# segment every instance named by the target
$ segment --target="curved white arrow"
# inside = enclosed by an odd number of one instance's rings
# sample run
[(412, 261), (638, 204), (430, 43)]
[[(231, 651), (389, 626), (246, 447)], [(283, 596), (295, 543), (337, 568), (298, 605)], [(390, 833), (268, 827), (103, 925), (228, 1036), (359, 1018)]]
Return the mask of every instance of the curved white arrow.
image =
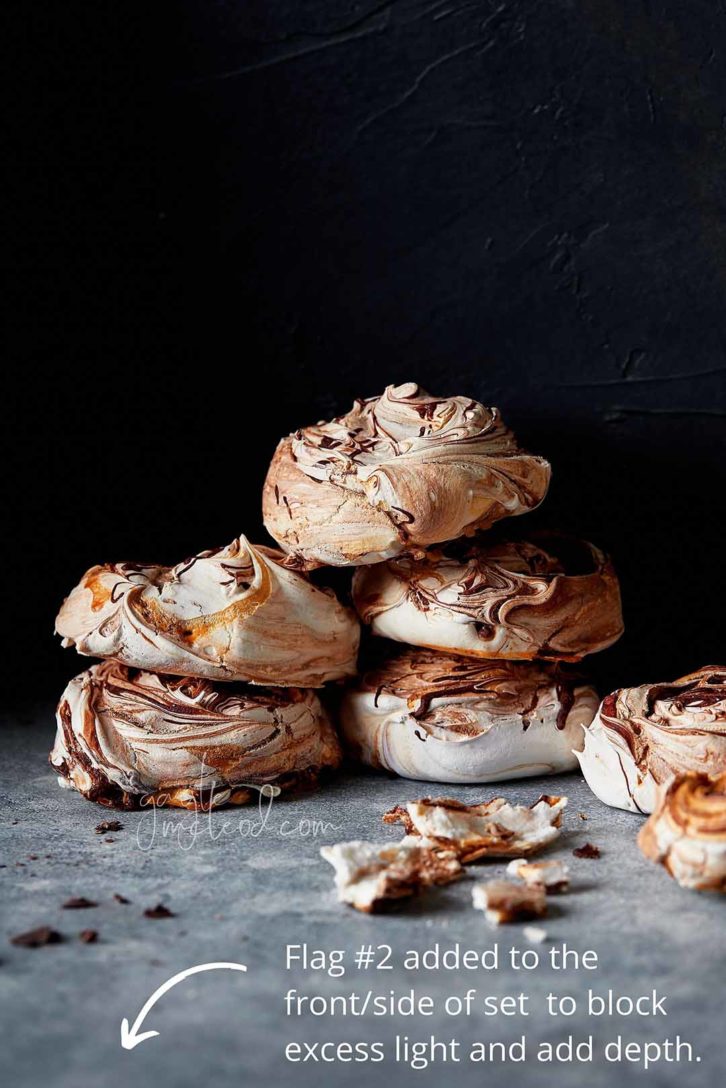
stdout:
[(178, 983), (192, 975), (210, 970), (227, 969), (246, 972), (247, 968), (244, 964), (232, 962), (212, 962), (195, 966), (182, 971), (175, 975), (160, 986), (149, 998), (142, 1007), (133, 1024), (129, 1029), (129, 1021), (125, 1017), (121, 1024), (121, 1044), (124, 1049), (131, 1050), (140, 1043), (159, 1034), (157, 1031), (149, 1031), (139, 1034), (139, 1029), (150, 1010), (159, 999), (163, 995)]

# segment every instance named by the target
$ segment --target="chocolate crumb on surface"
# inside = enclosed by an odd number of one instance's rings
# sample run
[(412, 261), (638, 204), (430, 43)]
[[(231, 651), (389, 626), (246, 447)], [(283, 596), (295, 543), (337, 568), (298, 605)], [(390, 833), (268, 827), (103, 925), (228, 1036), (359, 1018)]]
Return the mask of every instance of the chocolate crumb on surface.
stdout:
[(84, 929), (79, 934), (79, 938), (82, 942), (87, 944), (96, 942), (99, 933), (93, 929)]
[(585, 858), (596, 859), (601, 856), (601, 851), (599, 847), (589, 842), (588, 842), (583, 845), (574, 849), (573, 851), (573, 855), (579, 858)]
[(109, 832), (117, 832), (123, 830), (123, 824), (118, 820), (112, 819), (101, 821), (95, 828), (95, 832), (100, 835)]
[(64, 940), (62, 934), (48, 926), (42, 926), (35, 929), (14, 936), (10, 938), (10, 942), (14, 945), (21, 947), (34, 948), (41, 947), (46, 945), (59, 943)]
[(159, 903), (155, 907), (145, 909), (143, 913), (145, 917), (152, 919), (161, 919), (175, 917), (175, 914), (171, 911), (163, 904)]
[(85, 909), (94, 908), (99, 905), (95, 902), (90, 900), (85, 897), (81, 896), (71, 898), (62, 904), (62, 909)]
[(113, 899), (118, 903), (126, 905), (132, 902), (127, 898), (119, 893), (113, 893)]

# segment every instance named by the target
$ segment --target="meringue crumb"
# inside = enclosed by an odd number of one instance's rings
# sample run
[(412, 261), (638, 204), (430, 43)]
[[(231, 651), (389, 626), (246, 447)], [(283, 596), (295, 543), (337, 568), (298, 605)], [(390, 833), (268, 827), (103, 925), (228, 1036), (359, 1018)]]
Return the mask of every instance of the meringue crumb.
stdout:
[(546, 941), (548, 936), (547, 932), (544, 928), (535, 926), (525, 926), (522, 931), (525, 938), (532, 943), (542, 943)]
[(542, 886), (549, 893), (566, 892), (569, 888), (569, 866), (563, 861), (558, 859), (534, 862), (521, 858), (510, 861), (506, 871), (508, 876), (521, 880), (529, 887)]
[(472, 889), (472, 900), (474, 908), (482, 910), (488, 922), (496, 926), (509, 923), (543, 917), (547, 914), (547, 903), (545, 889), (541, 886), (531, 886), (515, 884), (505, 880), (494, 880), (475, 884)]
[(410, 841), (410, 836), (399, 843), (371, 843), (358, 840), (320, 847), (320, 855), (335, 868), (335, 882), (339, 900), (366, 914), (376, 910), (386, 901), (416, 894), (425, 887), (448, 884), (463, 875), (463, 869), (456, 855), (452, 852), (425, 845), (419, 840)]
[(383, 822), (387, 824), (402, 823), (410, 841), (421, 840), (432, 841), (455, 852), (464, 865), (484, 857), (523, 857), (535, 853), (556, 839), (560, 833), (563, 809), (567, 806), (567, 797), (543, 795), (531, 806), (511, 804), (500, 796), (478, 804), (467, 804), (451, 798), (426, 798), (396, 806), (384, 814)]

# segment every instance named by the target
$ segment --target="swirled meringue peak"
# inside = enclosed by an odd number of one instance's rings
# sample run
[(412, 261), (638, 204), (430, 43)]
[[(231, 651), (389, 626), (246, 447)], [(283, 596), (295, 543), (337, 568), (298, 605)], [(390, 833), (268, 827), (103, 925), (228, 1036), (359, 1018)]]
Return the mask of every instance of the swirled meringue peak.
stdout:
[(593, 688), (568, 679), (552, 666), (459, 658), (426, 650), (406, 650), (366, 676), (344, 695), (339, 713), (343, 737), (352, 753), (366, 764), (394, 772), (406, 778), (446, 783), (482, 783), (567, 771), (577, 765), (573, 750), (582, 744), (582, 726), (590, 722), (599, 700)]
[(606, 697), (585, 733), (584, 747), (577, 755), (589, 786), (600, 800), (609, 805), (642, 813), (652, 813), (657, 802), (660, 788), (676, 775), (697, 771), (712, 775), (726, 773), (726, 667), (705, 667), (672, 683), (653, 684), (618, 690)]
[(339, 418), (301, 429), (279, 443), (264, 486), (263, 509), (266, 528), (282, 547), (312, 564), (341, 566), (370, 564), (488, 527), (503, 517), (522, 514), (536, 507), (546, 495), (550, 477), (550, 463), (521, 450), (496, 408), (488, 408), (466, 397), (434, 398), (414, 383), (388, 387), (382, 396), (356, 401), (350, 412)]
[(360, 629), (351, 611), (343, 607), (331, 591), (314, 586), (305, 576), (286, 568), (283, 554), (274, 549), (253, 546), (242, 536), (227, 547), (203, 552), (172, 568), (126, 563), (97, 566), (88, 571), (64, 603), (55, 624), (66, 646), (74, 646), (83, 655), (115, 659), (134, 667), (178, 675), (280, 686), (314, 687), (354, 674)]
[(645, 856), (663, 865), (673, 878), (685, 888), (726, 892), (726, 774), (711, 777), (707, 774), (692, 773), (672, 779), (669, 785), (663, 789), (657, 807), (641, 829), (638, 838), (639, 847)]
[(102, 662), (71, 680), (58, 705), (56, 739), (50, 758), (63, 785), (76, 789), (88, 799), (108, 806), (129, 809), (152, 804), (191, 808), (238, 804), (263, 796), (271, 797), (283, 789), (314, 782), (321, 770), (336, 767), (340, 761), (340, 746), (335, 733), (315, 694), (311, 690), (245, 688), (241, 691), (197, 678), (182, 678), (134, 670), (115, 662)]
[(398, 557), (381, 564), (356, 570), (353, 582), (353, 600), (363, 621), (371, 625), (373, 633), (403, 642), (475, 657), (575, 661), (612, 644), (623, 632), (619, 584), (610, 560), (594, 545), (555, 534), (536, 534), (531, 541), (489, 542), (486, 537), (472, 545), (431, 552), (423, 558)]

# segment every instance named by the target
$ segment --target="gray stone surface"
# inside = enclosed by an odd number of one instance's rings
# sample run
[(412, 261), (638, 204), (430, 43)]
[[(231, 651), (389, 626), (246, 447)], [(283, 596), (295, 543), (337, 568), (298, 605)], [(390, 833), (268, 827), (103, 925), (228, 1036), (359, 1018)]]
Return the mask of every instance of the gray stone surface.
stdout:
[[(26, 725), (10, 721), (3, 727), (4, 814), (1, 880), (4, 936), (0, 980), (4, 1014), (3, 1063), (11, 1084), (73, 1086), (123, 1083), (193, 1085), (268, 1082), (357, 1086), (384, 1075), (404, 1086), (446, 1082), (530, 1087), (547, 1079), (569, 1086), (705, 1084), (723, 1082), (724, 900), (682, 890), (639, 854), (634, 841), (640, 818), (601, 806), (577, 776), (508, 784), (497, 790), (515, 801), (533, 801), (542, 791), (568, 793), (566, 831), (550, 856), (565, 856), (587, 839), (602, 847), (601, 860), (572, 860), (573, 887), (547, 922), (549, 944), (535, 947), (541, 954), (563, 941), (577, 950), (596, 949), (601, 965), (597, 972), (555, 973), (547, 965), (532, 971), (355, 972), (337, 979), (285, 970), (285, 943), (354, 950), (362, 943), (390, 943), (395, 960), (407, 949), (459, 945), (474, 948), (533, 948), (513, 926), (494, 932), (470, 906), (470, 879), (402, 906), (391, 915), (365, 917), (335, 902), (331, 869), (318, 856), (319, 845), (349, 837), (396, 839), (398, 830), (381, 828), (380, 814), (392, 804), (428, 793), (426, 786), (377, 776), (345, 776), (323, 792), (290, 802), (275, 802), (262, 833), (249, 834), (254, 810), (225, 811), (196, 821), (180, 811), (161, 814), (121, 814), (124, 829), (107, 844), (93, 829), (109, 813), (58, 787), (44, 759), (54, 729), (49, 708)], [(620, 1033), (633, 1040), (688, 1039), (702, 1060), (696, 1064), (659, 1064), (646, 1073), (640, 1067), (593, 1061), (592, 1065), (436, 1064), (421, 1072), (390, 1064), (287, 1064), (282, 1054), (285, 1040), (391, 1041), (397, 1033), (416, 1039), (462, 1040), (515, 1040), (526, 1030), (532, 1049), (542, 1040), (594, 1036), (596, 1046)], [(414, 988), (437, 999), (475, 987), (481, 996), (529, 993), (532, 1013), (527, 1019), (480, 1016), (454, 1022), (442, 1015), (412, 1020), (284, 1018), (283, 996), (289, 988), (325, 995)], [(588, 988), (637, 995), (655, 988), (668, 995), (667, 1019), (549, 1019), (538, 1006), (548, 991), (584, 996)], [(151, 993), (170, 976), (192, 965), (219, 960), (244, 961), (249, 973), (213, 972), (189, 978), (160, 999), (143, 1027), (161, 1034), (128, 1052), (120, 1048), (119, 1021), (133, 1018)], [(66, 935), (65, 943), (30, 951), (8, 944), (10, 935), (45, 923)], [(62, 901), (79, 894), (99, 902), (94, 910), (62, 911)], [(160, 900), (175, 912), (174, 919), (151, 921), (142, 912)], [(493, 794), (491, 789), (447, 788), (446, 793), (469, 800)], [(98, 943), (84, 946), (75, 935), (86, 926), (98, 929)], [(479, 872), (500, 875), (503, 866), (491, 864)], [(114, 891), (130, 899), (129, 906), (113, 901)]]

